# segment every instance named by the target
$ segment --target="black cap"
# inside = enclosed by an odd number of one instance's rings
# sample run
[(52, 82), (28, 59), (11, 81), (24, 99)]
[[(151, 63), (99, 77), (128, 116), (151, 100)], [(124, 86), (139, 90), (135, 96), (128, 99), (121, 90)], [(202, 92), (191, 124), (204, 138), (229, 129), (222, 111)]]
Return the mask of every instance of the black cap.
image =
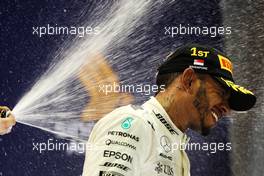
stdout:
[(233, 79), (233, 70), (232, 72), (233, 67), (230, 59), (221, 52), (211, 47), (194, 44), (189, 44), (184, 46), (180, 47), (173, 53), (168, 56), (166, 61), (159, 67), (158, 71), (158, 75), (177, 72), (183, 72), (187, 68), (191, 67), (197, 72), (211, 75), (216, 80), (224, 87), (230, 90), (231, 94), (229, 100), (229, 105), (231, 109), (238, 111), (244, 111), (248, 110), (253, 107), (256, 101), (256, 98), (252, 92), (236, 84)]

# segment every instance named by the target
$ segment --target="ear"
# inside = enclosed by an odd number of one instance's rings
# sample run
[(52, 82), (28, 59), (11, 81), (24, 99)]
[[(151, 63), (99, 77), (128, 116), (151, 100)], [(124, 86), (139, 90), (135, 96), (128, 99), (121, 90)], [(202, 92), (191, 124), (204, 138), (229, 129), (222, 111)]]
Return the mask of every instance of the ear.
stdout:
[(195, 72), (192, 68), (186, 68), (183, 73), (181, 77), (181, 82), (182, 86), (186, 92), (190, 93), (190, 94), (194, 91), (192, 90), (193, 88), (193, 84), (196, 80), (197, 78)]

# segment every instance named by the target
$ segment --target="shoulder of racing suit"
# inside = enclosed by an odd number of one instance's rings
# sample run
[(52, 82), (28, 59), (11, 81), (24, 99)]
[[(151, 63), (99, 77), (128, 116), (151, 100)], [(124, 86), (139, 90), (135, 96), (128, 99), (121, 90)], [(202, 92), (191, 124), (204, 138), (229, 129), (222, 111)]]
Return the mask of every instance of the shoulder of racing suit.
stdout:
[(95, 125), (89, 138), (86, 148), (86, 157), (84, 165), (84, 170), (83, 175), (98, 175), (98, 173), (110, 174), (114, 172), (117, 175), (137, 175), (141, 174), (139, 169), (147, 158), (151, 155), (152, 142), (151, 141), (153, 136), (152, 134), (153, 130), (152, 129), (144, 118), (144, 110), (140, 106), (128, 105), (116, 109), (98, 121)]
[[(94, 141), (96, 136), (100, 136), (107, 131), (113, 129), (117, 129), (125, 132), (132, 131), (137, 133), (137, 129), (139, 133), (140, 133), (144, 132), (141, 130), (151, 131), (152, 130), (149, 125), (147, 121), (147, 116), (146, 112), (141, 106), (133, 105), (126, 105), (128, 106), (124, 106), (117, 108), (111, 112), (106, 115), (96, 123), (90, 136), (90, 139), (92, 136)], [(92, 134), (95, 133), (97, 134)]]

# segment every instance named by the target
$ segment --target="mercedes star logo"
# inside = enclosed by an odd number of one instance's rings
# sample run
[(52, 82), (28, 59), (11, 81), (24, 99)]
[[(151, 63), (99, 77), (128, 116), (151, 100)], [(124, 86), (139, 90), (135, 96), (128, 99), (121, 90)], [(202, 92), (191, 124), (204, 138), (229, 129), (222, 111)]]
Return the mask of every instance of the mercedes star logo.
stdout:
[(160, 144), (163, 148), (166, 153), (167, 151), (167, 153), (171, 151), (171, 144), (170, 139), (166, 136), (162, 136), (160, 139)]

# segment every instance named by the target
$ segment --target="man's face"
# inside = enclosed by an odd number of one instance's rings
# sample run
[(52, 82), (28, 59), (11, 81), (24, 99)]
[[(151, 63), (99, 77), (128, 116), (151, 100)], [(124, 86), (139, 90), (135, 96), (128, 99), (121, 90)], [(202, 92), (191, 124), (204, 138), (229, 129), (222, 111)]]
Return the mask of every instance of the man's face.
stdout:
[(230, 95), (229, 94), (226, 90), (222, 88), (220, 84), (214, 80), (211, 76), (207, 75), (203, 75), (198, 81), (200, 82), (199, 86), (197, 86), (197, 90), (193, 100), (194, 114), (192, 117), (191, 127), (199, 131), (204, 135), (207, 135), (212, 127), (215, 126), (218, 120), (229, 113), (230, 109), (228, 105), (228, 99)]

